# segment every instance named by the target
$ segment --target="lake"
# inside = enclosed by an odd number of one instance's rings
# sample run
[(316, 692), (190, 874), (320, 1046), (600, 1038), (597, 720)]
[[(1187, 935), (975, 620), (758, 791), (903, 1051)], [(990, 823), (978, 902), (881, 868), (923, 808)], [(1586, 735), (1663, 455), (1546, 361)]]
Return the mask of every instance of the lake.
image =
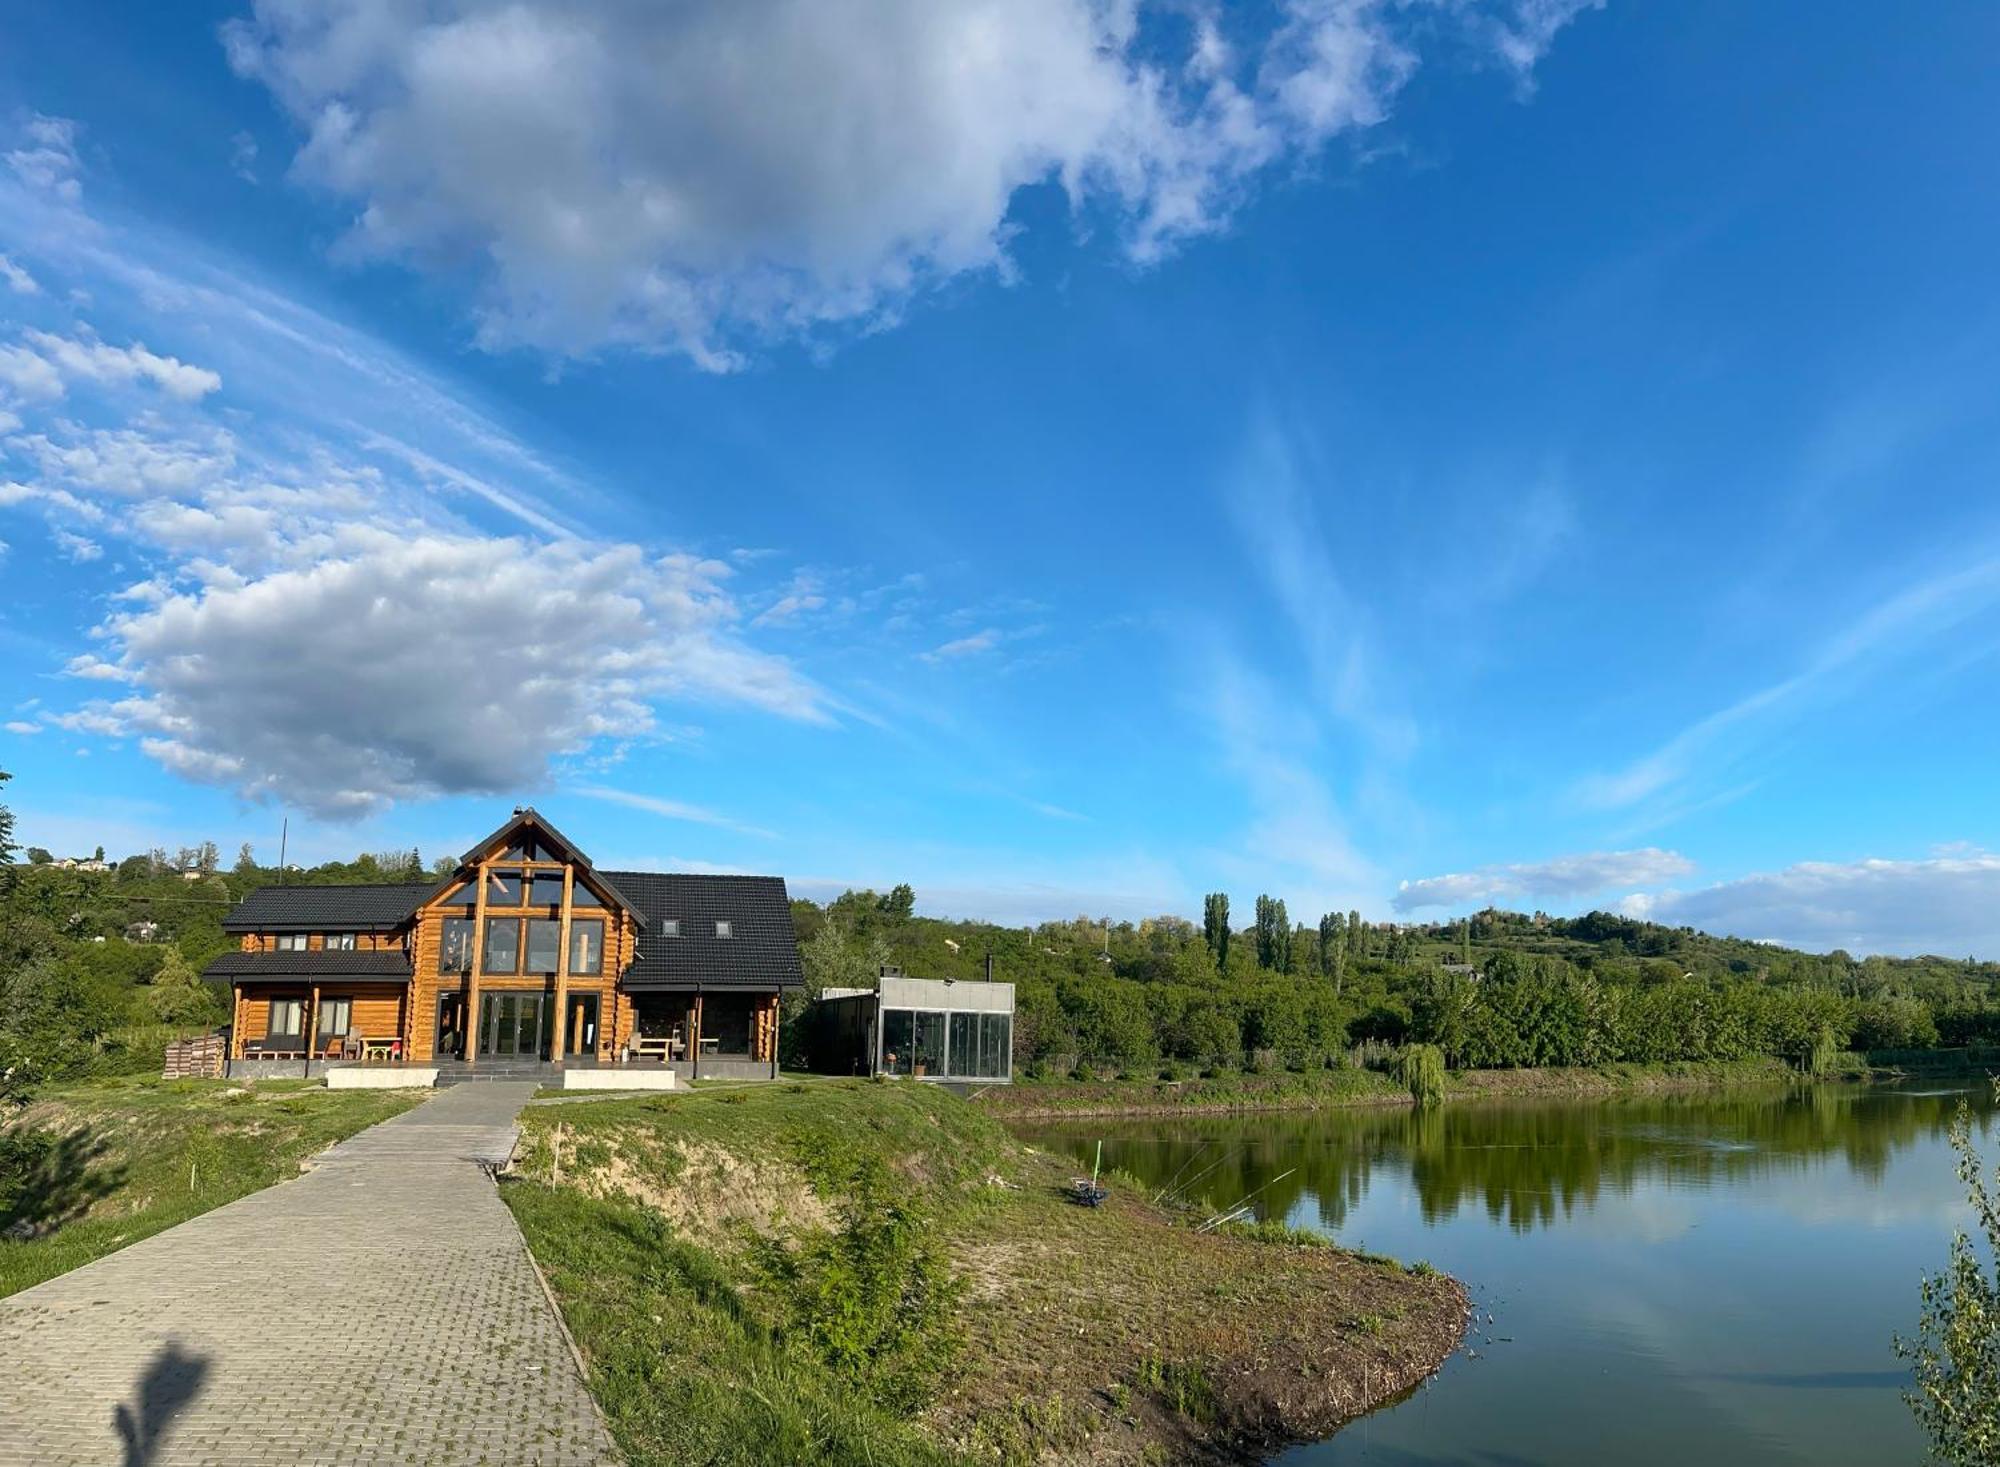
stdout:
[(1259, 1215), (1322, 1231), (1346, 1244), (1431, 1263), (1466, 1283), (1479, 1311), (1466, 1345), (1429, 1387), (1322, 1442), (1282, 1454), (1283, 1467), (1575, 1464), (1809, 1464), (1872, 1467), (1922, 1461), (1925, 1444), (1899, 1394), (1909, 1379), (1891, 1337), (1916, 1327), (1920, 1274), (1942, 1268), (1953, 1229), (1971, 1224), (1946, 1132), (1961, 1097), (1973, 1102), (1983, 1154), (1992, 1157), (1992, 1103), (1969, 1080), (1894, 1087), (1855, 1086), (1587, 1100), (1459, 1102), (1421, 1116), (1403, 1108), (1020, 1124), (1024, 1139), (1087, 1157), (1101, 1137), (1105, 1160), (1158, 1188), (1187, 1177), (1217, 1209), (1249, 1196)]

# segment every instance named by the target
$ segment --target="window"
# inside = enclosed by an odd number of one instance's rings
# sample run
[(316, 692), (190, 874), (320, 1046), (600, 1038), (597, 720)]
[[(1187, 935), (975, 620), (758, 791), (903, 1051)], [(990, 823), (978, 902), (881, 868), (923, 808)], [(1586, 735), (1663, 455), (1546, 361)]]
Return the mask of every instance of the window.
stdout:
[(978, 1072), (979, 1029), (980, 1014), (955, 1012), (949, 1016), (949, 1072), (954, 1076), (972, 1076)]
[(564, 879), (562, 872), (536, 872), (529, 879), (529, 904), (536, 906), (559, 906), (562, 900)]
[(308, 947), (308, 934), (299, 933), (276, 935), (276, 951), (306, 951)]
[(553, 974), (557, 969), (560, 950), (560, 924), (558, 920), (545, 918), (532, 918), (527, 920), (526, 959), (523, 972), (540, 974)]
[(603, 907), (603, 901), (598, 895), (585, 881), (578, 879), (572, 883), (572, 907), (597, 909)]
[(468, 917), (451, 917), (443, 919), (441, 932), (439, 966), (439, 973), (463, 972), (471, 967), (474, 920)]
[(980, 1016), (980, 1038), (978, 1076), (982, 1078), (1007, 1079), (1011, 1072), (1011, 1015), (988, 1013)]
[(912, 1050), (916, 1074), (936, 1077), (946, 1074), (946, 1014), (938, 1011), (915, 1011), (913, 1015), (914, 1023), (914, 1038)]
[(296, 1036), (301, 1034), (303, 1025), (303, 1000), (296, 998), (274, 998), (270, 1004), (267, 1037)]
[(882, 1014), (882, 1068), (884, 1073), (895, 1075), (908, 1075), (911, 1067), (912, 1015), (909, 1010), (885, 1010)]
[(516, 918), (489, 918), (486, 925), (483, 967), (488, 974), (513, 974), (519, 971), (520, 920)]
[(477, 883), (469, 882), (454, 891), (444, 898), (443, 905), (471, 907), (477, 903)]
[(317, 1030), (320, 1040), (343, 1037), (351, 1031), (352, 1004), (349, 998), (322, 998), (319, 1006)]
[(676, 919), (665, 919), (659, 925), (659, 935), (665, 938), (678, 938), (680, 934), (680, 922)]
[(521, 905), (523, 880), (521, 871), (490, 870), (486, 877), (487, 884), (486, 901), (489, 906), (514, 907)]
[(604, 945), (604, 923), (602, 919), (582, 919), (572, 918), (568, 972), (576, 976), (593, 976), (602, 973)]
[(715, 936), (719, 939), (730, 939), (733, 935), (732, 925), (731, 921), (717, 920), (715, 924)]
[(356, 934), (350, 932), (326, 934), (322, 941), (324, 949), (330, 951), (355, 951), (357, 942)]

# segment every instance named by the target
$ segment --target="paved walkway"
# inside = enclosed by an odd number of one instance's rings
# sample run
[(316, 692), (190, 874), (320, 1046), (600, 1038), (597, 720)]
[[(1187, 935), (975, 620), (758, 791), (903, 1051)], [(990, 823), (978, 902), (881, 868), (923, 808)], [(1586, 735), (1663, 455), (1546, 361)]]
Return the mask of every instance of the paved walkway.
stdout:
[(513, 1150), (515, 1114), (534, 1090), (533, 1083), (458, 1086), (331, 1149), (312, 1172), (226, 1206), (0, 1302), (0, 1464), (123, 1463), (128, 1467), (180, 1464), (589, 1464), (617, 1463), (514, 1222), (481, 1164), (502, 1162)]

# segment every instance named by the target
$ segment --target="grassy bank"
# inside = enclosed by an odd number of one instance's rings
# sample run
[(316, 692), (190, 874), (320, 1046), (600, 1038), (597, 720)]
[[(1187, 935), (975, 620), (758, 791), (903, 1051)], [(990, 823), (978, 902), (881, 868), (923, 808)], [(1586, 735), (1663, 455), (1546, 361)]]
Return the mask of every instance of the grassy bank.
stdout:
[(125, 1078), (97, 1081), (46, 1092), (0, 1128), (0, 1297), (16, 1292), (297, 1173), (300, 1162), (320, 1149), (415, 1103), (406, 1093), (306, 1089), (301, 1081), (265, 1081), (236, 1086), (222, 1081)]
[[(1408, 1089), (1373, 1070), (1343, 1068), (1255, 1073), (1224, 1071), (1208, 1077), (1182, 1080), (1142, 1079), (1054, 1080), (997, 1087), (981, 1095), (977, 1104), (999, 1118), (1197, 1113), (1410, 1103)], [(1455, 1071), (1448, 1077), (1447, 1096), (1456, 1099), (1663, 1092), (1795, 1082), (1797, 1074), (1775, 1058), (1738, 1061), (1682, 1062), (1652, 1065), (1621, 1064), (1590, 1068)]]
[(1071, 1164), (1020, 1145), (980, 1109), (926, 1085), (827, 1081), (531, 1108), (519, 1166), (503, 1189), (587, 1359), (592, 1387), (632, 1462), (873, 1464), (1242, 1461), (1277, 1441), (1315, 1436), (1423, 1380), (1458, 1342), (1465, 1298), (1454, 1281), (1275, 1230), (1198, 1234), (1192, 1219), (1155, 1208), (1137, 1186), (1114, 1178), (1106, 1206), (1087, 1210), (1064, 1199)]

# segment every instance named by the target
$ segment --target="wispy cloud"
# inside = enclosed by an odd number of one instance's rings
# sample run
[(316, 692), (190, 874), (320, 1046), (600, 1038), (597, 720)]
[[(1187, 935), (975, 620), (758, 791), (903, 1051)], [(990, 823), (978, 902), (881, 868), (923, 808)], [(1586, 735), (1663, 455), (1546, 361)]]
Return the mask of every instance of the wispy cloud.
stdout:
[(999, 629), (990, 627), (975, 633), (948, 641), (922, 654), (923, 660), (935, 663), (962, 659), (993, 651), (1000, 645), (1004, 635)]
[(1972, 955), (1989, 959), (2000, 958), (2000, 854), (1976, 848), (1955, 848), (1916, 860), (1869, 859), (1845, 863), (1803, 862), (1775, 872), (1758, 873), (1691, 891), (1636, 895), (1621, 905), (1632, 916), (1814, 950), (1840, 948), (1856, 953)]
[(1676, 852), (1655, 848), (1573, 854), (1538, 862), (1487, 865), (1468, 872), (1401, 881), (1392, 902), (1398, 912), (1409, 912), (1432, 907), (1467, 908), (1508, 900), (1543, 897), (1566, 901), (1610, 889), (1654, 886), (1694, 871), (1694, 862)]
[(617, 804), (672, 820), (709, 826), (764, 839), (776, 839), (774, 832), (743, 822), (704, 807), (657, 796), (600, 785), (574, 785), (568, 787), (569, 793)]
[(1670, 791), (1700, 773), (1710, 773), (1733, 764), (1764, 739), (1821, 706), (1858, 691), (1876, 675), (1899, 668), (1909, 653), (2000, 605), (2000, 556), (1922, 579), (1881, 602), (1822, 642), (1797, 671), (1697, 720), (1649, 754), (1617, 770), (1590, 775), (1577, 783), (1572, 793), (1584, 807), (1599, 810), (1623, 809)]

